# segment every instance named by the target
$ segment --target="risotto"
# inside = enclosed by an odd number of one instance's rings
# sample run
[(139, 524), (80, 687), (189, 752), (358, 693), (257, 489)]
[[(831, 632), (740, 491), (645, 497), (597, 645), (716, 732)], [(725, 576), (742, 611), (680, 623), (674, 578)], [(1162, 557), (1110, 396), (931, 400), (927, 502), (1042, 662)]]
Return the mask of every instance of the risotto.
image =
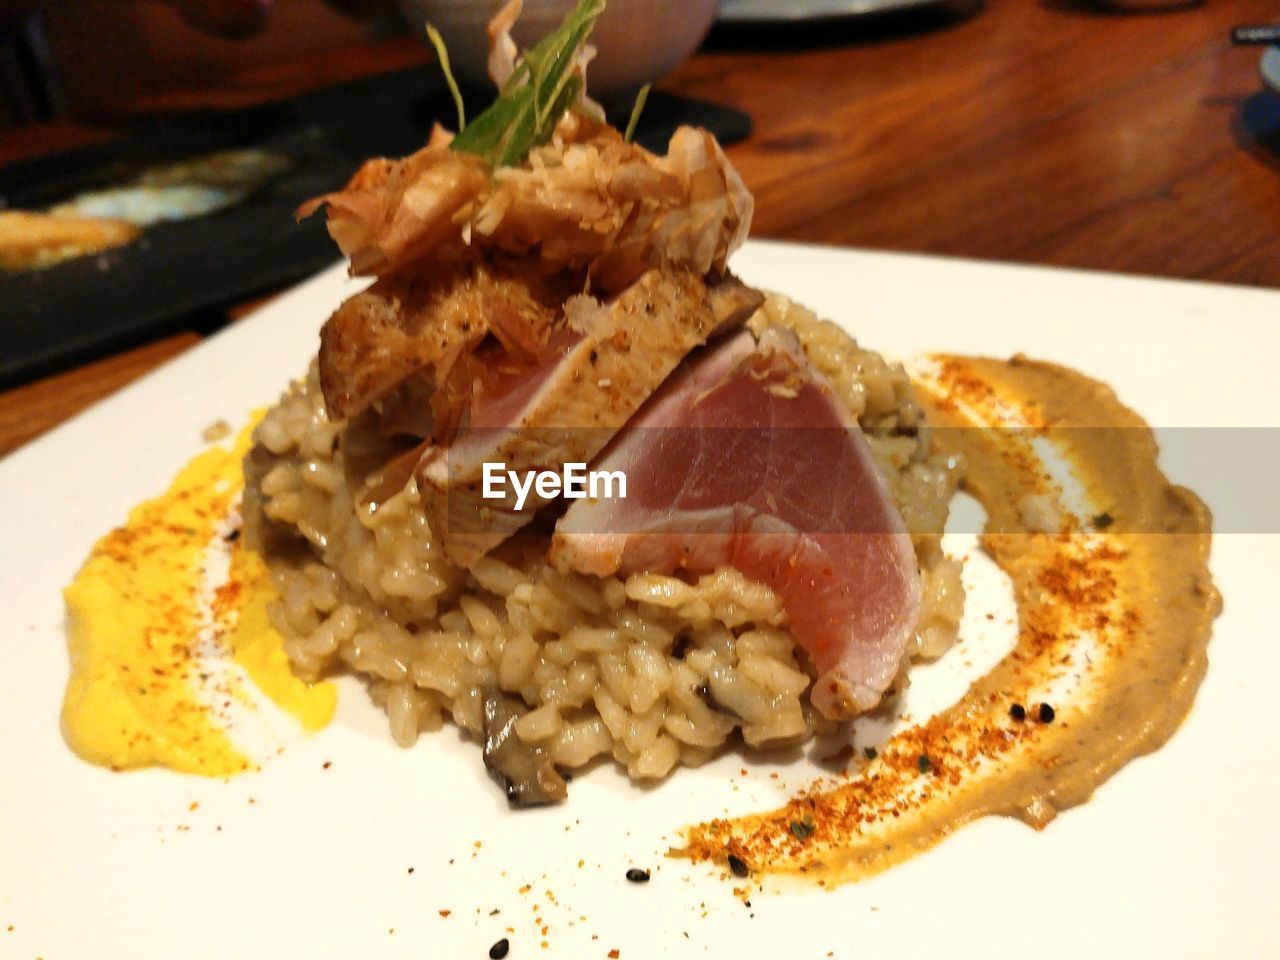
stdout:
[[(466, 570), (450, 563), (423, 509), (416, 479), (379, 503), (364, 496), (382, 477), (368, 466), (366, 424), (328, 419), (314, 366), (263, 418), (246, 464), (245, 520), (249, 542), (265, 557), (281, 599), (269, 610), (295, 671), (308, 680), (347, 670), (367, 679), (373, 699), (385, 708), (393, 738), (404, 747), (448, 722), (482, 738), (485, 701), (499, 691), (519, 706), (514, 734), (566, 772), (608, 756), (636, 779), (663, 778), (679, 764), (697, 765), (733, 743), (736, 731), (750, 748), (765, 748), (799, 741), (835, 725), (811, 708), (807, 695), (815, 671), (793, 641), (783, 606), (770, 588), (727, 567), (697, 578), (646, 574), (607, 578), (560, 572), (545, 560), (550, 532), (539, 528), (523, 531)], [(958, 564), (942, 554), (939, 537), (962, 465), (935, 452), (904, 369), (861, 347), (836, 326), (779, 296), (770, 296), (748, 324), (754, 328), (781, 326), (796, 332), (810, 361), (826, 377), (860, 425), (910, 532), (923, 582), (923, 597), (908, 660), (937, 657), (953, 642), (964, 604)]]

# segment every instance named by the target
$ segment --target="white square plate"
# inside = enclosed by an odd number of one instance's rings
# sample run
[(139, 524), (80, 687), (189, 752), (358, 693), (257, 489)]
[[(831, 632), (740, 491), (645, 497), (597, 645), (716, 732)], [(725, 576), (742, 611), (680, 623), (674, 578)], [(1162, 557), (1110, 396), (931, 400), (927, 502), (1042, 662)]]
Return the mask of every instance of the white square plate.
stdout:
[[(220, 417), (237, 424), (306, 368), (322, 320), (351, 286), (336, 267), (0, 463), (0, 592), (6, 616), (0, 646), (0, 958), (483, 958), (494, 940), (509, 937), (512, 957), (720, 957), (1265, 956), (1280, 942), (1280, 837), (1273, 808), (1280, 791), (1280, 724), (1272, 708), (1280, 664), (1274, 597), (1280, 565), (1280, 534), (1218, 535), (1211, 565), (1226, 602), (1210, 648), (1211, 667), (1190, 717), (1166, 748), (1125, 768), (1086, 805), (1067, 812), (1040, 833), (1003, 818), (978, 822), (905, 865), (834, 893), (794, 886), (741, 903), (714, 870), (661, 856), (682, 826), (707, 817), (778, 804), (785, 788), (737, 754), (642, 790), (604, 766), (574, 780), (567, 805), (513, 812), (484, 773), (477, 750), (448, 727), (406, 752), (395, 747), (359, 683), (343, 681), (336, 722), (314, 737), (299, 736), (260, 772), (221, 782), (155, 770), (114, 774), (79, 761), (62, 742), (57, 721), (67, 670), (62, 592), (98, 536), (123, 520), (130, 505), (163, 491), (178, 468), (202, 447), (201, 430)], [(899, 358), (936, 350), (1004, 356), (1019, 351), (1072, 366), (1112, 384), (1123, 399), (1158, 427), (1280, 427), (1275, 361), (1280, 354), (1280, 292), (754, 242), (734, 262), (746, 280), (785, 292), (844, 324), (864, 344)], [(1231, 475), (1233, 464), (1192, 464), (1176, 482)], [(630, 865), (653, 868), (653, 881), (640, 887), (623, 879)], [(818, 773), (800, 761), (782, 765), (793, 782)], [(1229, 483), (1205, 492), (1212, 508), (1223, 506)]]

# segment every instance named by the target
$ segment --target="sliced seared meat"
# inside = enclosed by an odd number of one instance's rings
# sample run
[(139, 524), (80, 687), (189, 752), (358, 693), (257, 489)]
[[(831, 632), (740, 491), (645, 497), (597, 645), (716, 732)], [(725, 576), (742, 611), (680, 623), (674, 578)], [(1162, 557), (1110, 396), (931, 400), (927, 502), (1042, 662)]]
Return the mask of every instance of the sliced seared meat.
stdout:
[(541, 351), (565, 297), (573, 290), (568, 278), (556, 278), (477, 261), (469, 265), (454, 265), (385, 278), (344, 302), (322, 327), (319, 360), (321, 386), (329, 415), (334, 420), (350, 418), (391, 393), (415, 374), (424, 373), (437, 385), (447, 379), (454, 365), (491, 333), (509, 352), (531, 357)]
[(689, 353), (716, 333), (741, 323), (761, 303), (762, 295), (731, 277), (709, 286), (691, 271), (649, 271), (609, 304), (577, 296), (566, 304), (567, 325), (551, 334), (545, 350), (530, 363), (521, 363), (506, 352), (500, 357), (475, 356), (477, 371), (468, 426), (449, 447), (431, 447), (422, 458), (417, 471), (419, 487), (432, 529), (443, 539), (447, 555), (456, 563), (468, 566), (526, 523), (547, 500), (533, 495), (518, 512), (513, 498), (503, 501), (482, 498), (483, 464), (500, 463), (511, 471), (558, 470), (567, 462), (590, 462)]
[(600, 575), (637, 572), (702, 574), (727, 566), (770, 586), (784, 602), (793, 635), (819, 671), (810, 699), (825, 716), (841, 719), (874, 707), (896, 675), (916, 621), (921, 595), (920, 579), (910, 537), (877, 469), (860, 428), (788, 331), (768, 329), (757, 344), (747, 331), (702, 350), (669, 379), (592, 468), (626, 473), (627, 498), (575, 501), (557, 524), (550, 557), (559, 568)]
[[(754, 201), (711, 133), (690, 127), (677, 128), (663, 157), (627, 141), (615, 129), (575, 111), (566, 112), (546, 144), (534, 147), (516, 166), (497, 166), (451, 148), (452, 136), (437, 127), (426, 147), (403, 159), (371, 159), (342, 190), (313, 199), (298, 210), (301, 217), (325, 207), (331, 235), (351, 261), (352, 273), (376, 276), (374, 285), (345, 302), (327, 322), (321, 334), (320, 383), (330, 419), (351, 419), (372, 410), (384, 434), (427, 441), (416, 473), (428, 514), (454, 562), (470, 563), (527, 521), (542, 500), (519, 512), (481, 498), (482, 463), (503, 462), (509, 470), (553, 470), (594, 457), (689, 351), (748, 316), (763, 299), (727, 275), (727, 258), (746, 240)], [(405, 473), (406, 453), (372, 479), (364, 498), (383, 498)]]

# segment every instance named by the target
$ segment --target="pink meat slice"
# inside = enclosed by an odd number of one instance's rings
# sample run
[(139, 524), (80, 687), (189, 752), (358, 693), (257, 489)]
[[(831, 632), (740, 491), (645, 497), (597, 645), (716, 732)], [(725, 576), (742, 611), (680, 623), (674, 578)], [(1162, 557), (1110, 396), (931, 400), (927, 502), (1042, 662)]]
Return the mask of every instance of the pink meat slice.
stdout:
[(496, 463), (523, 476), (528, 470), (559, 471), (566, 463), (590, 463), (689, 353), (709, 339), (741, 324), (759, 306), (763, 295), (729, 276), (709, 282), (686, 271), (652, 270), (606, 304), (582, 296), (565, 304), (567, 326), (555, 328), (542, 351), (528, 362), (510, 363), (480, 354), (468, 424), (451, 446), (426, 448), (416, 469), (424, 510), (450, 561), (468, 567), (533, 519), (548, 500), (532, 495), (519, 511), (509, 488), (506, 500), (486, 499), (483, 486), (484, 463)]
[(689, 357), (591, 467), (627, 474), (626, 499), (576, 500), (557, 524), (550, 555), (557, 568), (599, 575), (688, 571), (696, 576), (729, 566), (772, 588), (786, 606), (792, 634), (819, 672), (810, 697), (817, 710), (836, 720), (874, 708), (895, 677), (916, 624), (921, 596), (920, 577), (911, 541), (857, 423), (787, 330), (769, 329), (756, 341), (746, 330)]

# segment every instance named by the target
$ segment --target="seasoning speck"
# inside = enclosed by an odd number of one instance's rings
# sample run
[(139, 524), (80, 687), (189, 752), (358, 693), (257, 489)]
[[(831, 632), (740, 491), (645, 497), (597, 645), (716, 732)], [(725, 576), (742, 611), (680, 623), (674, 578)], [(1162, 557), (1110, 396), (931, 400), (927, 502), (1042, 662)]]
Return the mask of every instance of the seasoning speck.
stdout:
[(610, 960), (617, 960), (620, 956), (620, 950), (616, 948), (610, 950), (607, 955)]
[(627, 870), (625, 875), (627, 880), (633, 883), (641, 884), (646, 883), (650, 880), (650, 871), (646, 869), (634, 868), (634, 867)]
[(1055, 717), (1055, 711), (1048, 703), (1040, 703), (1038, 711), (1038, 718), (1041, 723), (1051, 723)]
[(929, 773), (933, 768), (933, 764), (931, 760), (927, 755), (922, 754), (918, 756), (917, 762), (917, 766), (920, 773), (923, 774)]
[(488, 951), (488, 957), (492, 960), (501, 960), (508, 955), (510, 947), (509, 938), (502, 938), (493, 944)]
[(877, 750), (873, 747), (865, 747), (863, 753), (867, 760), (874, 760), (878, 755)]
[(734, 854), (729, 854), (728, 859), (728, 865), (730, 870), (735, 876), (742, 877), (747, 877), (750, 871), (746, 862)]
[(1009, 709), (1010, 716), (1016, 721), (1020, 722), (1025, 721), (1027, 715), (1025, 707), (1019, 703), (1013, 703)]
[(1109, 513), (1103, 512), (1093, 518), (1093, 526), (1097, 529), (1102, 530), (1107, 528), (1112, 525), (1114, 519)]

